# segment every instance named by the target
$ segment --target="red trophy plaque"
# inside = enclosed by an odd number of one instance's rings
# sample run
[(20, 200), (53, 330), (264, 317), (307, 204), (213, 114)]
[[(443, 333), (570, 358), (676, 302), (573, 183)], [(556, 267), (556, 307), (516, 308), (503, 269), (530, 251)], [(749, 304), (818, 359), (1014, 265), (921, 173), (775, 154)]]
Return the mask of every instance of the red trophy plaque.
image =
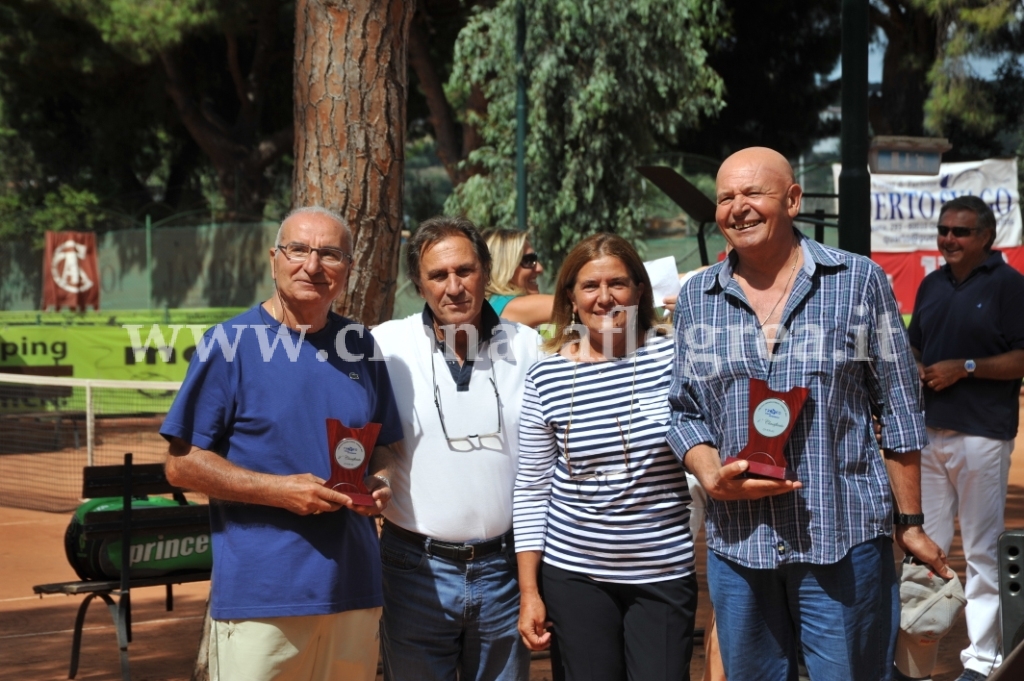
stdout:
[(375, 501), (363, 482), (371, 454), (381, 427), (379, 423), (367, 423), (364, 427), (355, 429), (344, 426), (338, 419), (326, 419), (331, 468), (331, 475), (325, 486), (338, 491), (350, 497), (355, 505), (373, 506)]
[(784, 447), (798, 415), (807, 398), (809, 390), (803, 387), (796, 387), (784, 393), (771, 390), (765, 381), (758, 379), (750, 379), (749, 398), (749, 439), (747, 445), (734, 457), (727, 457), (726, 464), (741, 460), (748, 460), (749, 467), (747, 472), (754, 475), (777, 479), (796, 480), (795, 473), (787, 468)]

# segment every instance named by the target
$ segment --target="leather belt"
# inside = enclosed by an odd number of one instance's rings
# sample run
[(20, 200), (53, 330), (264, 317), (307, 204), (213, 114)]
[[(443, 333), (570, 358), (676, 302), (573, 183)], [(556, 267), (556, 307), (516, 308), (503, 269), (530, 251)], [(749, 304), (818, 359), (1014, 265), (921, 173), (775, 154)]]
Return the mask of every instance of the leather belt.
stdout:
[(513, 531), (509, 530), (506, 534), (496, 538), (473, 544), (456, 544), (433, 539), (424, 535), (405, 529), (387, 520), (383, 520), (385, 529), (401, 540), (420, 546), (430, 555), (461, 561), (471, 561), (489, 556), (498, 553), (505, 547), (514, 548)]

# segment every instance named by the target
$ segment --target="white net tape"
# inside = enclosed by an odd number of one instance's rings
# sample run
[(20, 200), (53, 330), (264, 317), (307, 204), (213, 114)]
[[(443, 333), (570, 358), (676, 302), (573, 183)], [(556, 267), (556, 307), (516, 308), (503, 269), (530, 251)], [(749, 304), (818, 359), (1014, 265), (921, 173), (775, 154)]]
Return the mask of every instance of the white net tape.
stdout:
[(121, 464), (124, 452), (132, 452), (137, 463), (163, 462), (168, 447), (157, 431), (181, 383), (175, 382), (119, 381), (0, 374), (0, 505), (49, 511), (72, 510), (80, 503), (82, 468), (87, 465)]

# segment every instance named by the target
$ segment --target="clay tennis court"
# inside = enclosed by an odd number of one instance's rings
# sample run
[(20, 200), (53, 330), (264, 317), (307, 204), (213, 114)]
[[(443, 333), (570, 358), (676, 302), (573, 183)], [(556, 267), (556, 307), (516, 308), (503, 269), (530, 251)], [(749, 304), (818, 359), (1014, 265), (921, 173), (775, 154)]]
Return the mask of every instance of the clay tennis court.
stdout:
[[(32, 585), (78, 579), (64, 556), (63, 537), (71, 512), (41, 512), (0, 505), (0, 677), (28, 681), (66, 679), (74, 620), (82, 597), (50, 596), (41, 599), (32, 593)], [(164, 588), (132, 590), (133, 641), (129, 647), (133, 681), (182, 681), (190, 678), (201, 633), (208, 583), (175, 586), (175, 608), (171, 613), (164, 610)], [(54, 479), (81, 465), (81, 455), (71, 450), (44, 454), (0, 454), (0, 499), (17, 498), (59, 485)], [(121, 678), (114, 626), (107, 610), (98, 599), (91, 606), (85, 622), (78, 679), (89, 681)], [(1024, 528), (1024, 434), (1017, 438), (1010, 475), (1007, 521), (1008, 528)], [(967, 642), (963, 618), (940, 645), (939, 664), (933, 677), (935, 681), (953, 681), (961, 671), (958, 654)], [(698, 573), (701, 589), (697, 626), (702, 628), (708, 613), (702, 540), (698, 542)], [(536, 660), (532, 666), (531, 681), (551, 679), (548, 660)], [(703, 653), (697, 648), (691, 667), (691, 679), (700, 680), (703, 673)], [(965, 566), (959, 544), (953, 545), (951, 563), (962, 578)], [(163, 460), (158, 449), (148, 447), (135, 458), (140, 462)], [(96, 463), (118, 463), (120, 457), (106, 453)], [(26, 469), (39, 480), (29, 488), (23, 481)], [(118, 436), (110, 432), (108, 442), (115, 451)], [(74, 488), (73, 480), (58, 483)], [(159, 440), (150, 440), (158, 448)]]

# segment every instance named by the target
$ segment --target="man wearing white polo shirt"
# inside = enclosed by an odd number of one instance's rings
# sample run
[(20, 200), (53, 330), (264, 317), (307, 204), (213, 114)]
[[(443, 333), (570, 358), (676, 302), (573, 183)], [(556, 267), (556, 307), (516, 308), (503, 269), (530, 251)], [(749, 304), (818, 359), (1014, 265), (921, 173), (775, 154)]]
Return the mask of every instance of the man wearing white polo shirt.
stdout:
[(457, 677), (465, 681), (526, 681), (530, 657), (518, 634), (519, 595), (512, 529), (512, 492), (518, 467), (519, 414), (525, 373), (538, 357), (538, 334), (527, 326), (501, 321), (483, 296), (492, 260), (476, 228), (464, 218), (436, 217), (421, 224), (408, 243), (407, 260), (409, 276), (426, 302), (422, 313), (383, 324), (373, 334), (387, 361), (405, 437), (407, 454), (390, 469), (394, 496), (388, 508), (381, 540), (385, 598), (382, 632), (385, 681), (445, 681)]

